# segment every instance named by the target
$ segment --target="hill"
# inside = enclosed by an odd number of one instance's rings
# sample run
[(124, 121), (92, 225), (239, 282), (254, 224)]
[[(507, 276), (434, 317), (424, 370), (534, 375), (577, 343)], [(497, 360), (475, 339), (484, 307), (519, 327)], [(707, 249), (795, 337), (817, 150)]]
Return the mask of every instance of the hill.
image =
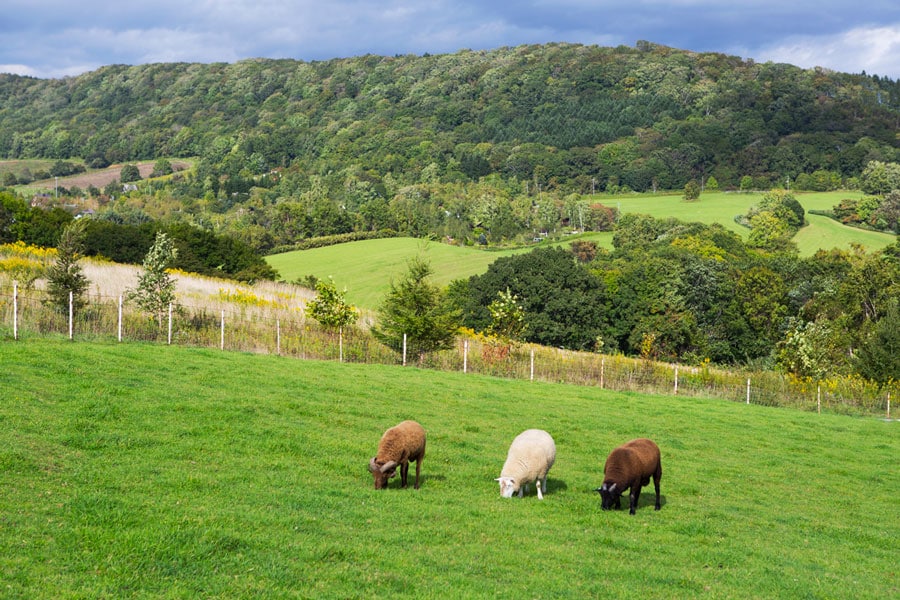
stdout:
[[(900, 532), (895, 498), (900, 482), (890, 465), (898, 450), (896, 423), (721, 402), (680, 399), (404, 368), (343, 364), (174, 347), (32, 340), (0, 344), (0, 421), (0, 510), (0, 575), (6, 596), (37, 598), (124, 596), (139, 597), (438, 597), (450, 590), (459, 597), (542, 595), (587, 597), (622, 596), (649, 585), (658, 597), (844, 597), (893, 597), (898, 593), (892, 548)], [(652, 494), (645, 490), (636, 515), (601, 511), (597, 493), (604, 458), (612, 447), (636, 436), (651, 436), (662, 447), (662, 511), (652, 511)], [(384, 429), (407, 417), (423, 422), (429, 437), (421, 490), (374, 490), (366, 465)], [(542, 427), (553, 434), (559, 451), (544, 498), (500, 499), (496, 481), (512, 437), (527, 427)]]
[(90, 166), (168, 156), (203, 156), (224, 170), (235, 189), (268, 169), (296, 165), (313, 174), (346, 169), (350, 161), (367, 177), (391, 174), (403, 182), (422, 181), (422, 170), (434, 163), (442, 176), (472, 180), (491, 173), (586, 191), (596, 186), (626, 186), (632, 190), (679, 189), (688, 181), (714, 175), (722, 187), (736, 186), (745, 174), (770, 184), (821, 170), (855, 177), (869, 160), (895, 160), (899, 143), (894, 135), (900, 102), (900, 84), (888, 79), (744, 60), (718, 53), (695, 53), (644, 42), (633, 48), (551, 44), (429, 56), (365, 56), (324, 61), (248, 60), (232, 64), (186, 64), (114, 65), (61, 81), (0, 74), (0, 156), (15, 158), (84, 158)]

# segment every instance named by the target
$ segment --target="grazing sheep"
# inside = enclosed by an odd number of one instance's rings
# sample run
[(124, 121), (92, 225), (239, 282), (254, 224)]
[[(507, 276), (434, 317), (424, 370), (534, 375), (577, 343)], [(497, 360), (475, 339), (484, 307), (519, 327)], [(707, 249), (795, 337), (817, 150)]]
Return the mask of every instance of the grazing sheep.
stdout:
[(555, 461), (556, 450), (554, 440), (546, 431), (535, 429), (529, 429), (518, 435), (513, 441), (509, 449), (506, 461), (502, 469), (500, 477), (496, 479), (500, 486), (501, 497), (509, 498), (517, 491), (521, 498), (528, 483), (535, 482), (539, 499), (543, 499), (542, 491), (546, 492), (547, 473)]
[(426, 441), (426, 433), (423, 427), (415, 421), (407, 420), (385, 431), (379, 443), (377, 455), (371, 459), (368, 467), (374, 478), (375, 489), (387, 488), (388, 480), (396, 475), (396, 467), (400, 465), (401, 479), (401, 487), (407, 487), (407, 478), (410, 460), (416, 462), (415, 484), (413, 488), (418, 489), (421, 463), (424, 457)]
[(607, 510), (613, 507), (621, 509), (620, 499), (623, 492), (630, 487), (630, 515), (635, 514), (642, 485), (648, 485), (652, 475), (656, 494), (655, 510), (660, 510), (660, 482), (662, 473), (660, 451), (657, 445), (649, 439), (642, 438), (630, 441), (615, 449), (608, 456), (604, 469), (604, 480), (602, 486), (596, 490), (602, 496), (602, 509)]

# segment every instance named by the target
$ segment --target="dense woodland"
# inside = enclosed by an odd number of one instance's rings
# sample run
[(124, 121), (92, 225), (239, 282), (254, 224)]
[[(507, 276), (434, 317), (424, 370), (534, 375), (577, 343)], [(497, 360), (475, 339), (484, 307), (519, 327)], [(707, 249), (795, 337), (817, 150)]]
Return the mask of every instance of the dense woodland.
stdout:
[(180, 220), (238, 237), (262, 253), (324, 235), (391, 230), (418, 236), (449, 237), (462, 243), (500, 243), (572, 223), (596, 228), (605, 219), (603, 206), (588, 212), (580, 196), (593, 192), (680, 190), (690, 183), (724, 189), (785, 187), (820, 190), (855, 186), (867, 164), (900, 162), (900, 83), (886, 78), (756, 62), (722, 54), (688, 52), (640, 41), (635, 48), (553, 44), (431, 56), (369, 56), (323, 61), (249, 60), (231, 64), (191, 64), (113, 65), (76, 77), (52, 81), (0, 74), (0, 157), (82, 160), (87, 167), (166, 157), (197, 157), (195, 169), (121, 197), (121, 190), (76, 190), (118, 200), (118, 218)]
[[(399, 234), (484, 245), (520, 243), (560, 229), (615, 229), (615, 251), (608, 253), (586, 246), (501, 259), (486, 274), (451, 286), (450, 296), (470, 328), (487, 328), (487, 306), (505, 289), (522, 299), (529, 319), (524, 339), (551, 345), (701, 362), (769, 361), (799, 375), (857, 372), (881, 382), (897, 376), (900, 281), (900, 245), (875, 253), (835, 251), (800, 260), (790, 240), (805, 215), (789, 190), (861, 189), (867, 196), (837, 205), (831, 215), (847, 223), (898, 233), (900, 208), (900, 82), (874, 75), (850, 74), (753, 61), (716, 53), (692, 53), (640, 41), (634, 48), (552, 44), (433, 56), (368, 56), (324, 61), (248, 60), (232, 64), (115, 65), (59, 81), (0, 74), (0, 158), (55, 160), (53, 172), (5, 174), (0, 202), (0, 242), (19, 240), (51, 246), (71, 215), (62, 206), (35, 208), (13, 190), (36, 179), (125, 163), (120, 180), (102, 189), (57, 189), (62, 198), (88, 197), (100, 207), (87, 230), (87, 253), (137, 263), (158, 230), (170, 233), (180, 246), (181, 268), (249, 280), (276, 276), (260, 258), (265, 253), (317, 243)], [(743, 219), (752, 232), (746, 242), (720, 228), (618, 215), (614, 209), (589, 199), (587, 195), (683, 189), (687, 199), (702, 189), (773, 190)], [(142, 181), (133, 162), (157, 160), (153, 176)], [(192, 168), (174, 172), (168, 159), (188, 158)]]

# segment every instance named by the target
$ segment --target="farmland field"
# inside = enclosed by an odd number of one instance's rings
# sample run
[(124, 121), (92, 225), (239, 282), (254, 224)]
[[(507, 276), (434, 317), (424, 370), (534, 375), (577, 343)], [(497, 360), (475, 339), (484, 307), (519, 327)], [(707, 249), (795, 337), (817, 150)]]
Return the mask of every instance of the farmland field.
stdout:
[[(527, 247), (515, 250), (490, 251), (474, 248), (459, 247), (407, 238), (392, 238), (353, 242), (325, 247), (266, 256), (266, 261), (279, 272), (281, 280), (292, 281), (311, 275), (324, 279), (332, 277), (339, 288), (346, 288), (348, 302), (369, 309), (377, 308), (388, 289), (391, 278), (403, 273), (410, 258), (420, 255), (430, 262), (435, 272), (434, 281), (444, 286), (453, 280), (482, 273), (498, 257), (531, 250)], [(597, 201), (619, 208), (622, 212), (649, 214), (658, 218), (673, 217), (681, 220), (718, 223), (746, 238), (748, 230), (734, 223), (734, 216), (745, 212), (761, 198), (761, 194), (710, 193), (702, 195), (699, 202), (686, 203), (677, 195), (596, 197)], [(800, 230), (795, 239), (802, 255), (809, 256), (820, 248), (829, 249), (834, 247), (849, 249), (853, 242), (873, 251), (887, 246), (897, 240), (896, 236), (848, 227), (826, 217), (807, 214), (808, 225)], [(797, 195), (805, 209), (828, 210), (844, 197), (862, 195), (857, 192), (828, 192)], [(612, 232), (590, 232), (580, 236), (571, 236), (556, 244), (566, 246), (574, 239), (589, 239), (606, 248), (612, 248)]]
[[(131, 598), (556, 597), (748, 598), (753, 597), (888, 598), (900, 593), (895, 553), (900, 526), (897, 423), (732, 403), (612, 392), (598, 389), (383, 366), (342, 364), (163, 346), (72, 343), (47, 339), (0, 343), (0, 585), (6, 598)], [(652, 436), (663, 450), (662, 511), (652, 511), (653, 493), (645, 489), (636, 515), (601, 511), (597, 493), (604, 458), (612, 447), (636, 436)], [(406, 418), (418, 419), (430, 433), (420, 489), (374, 491), (366, 465), (384, 429)], [(544, 428), (554, 436), (558, 450), (545, 498), (501, 499), (495, 481), (512, 437), (527, 427)]]

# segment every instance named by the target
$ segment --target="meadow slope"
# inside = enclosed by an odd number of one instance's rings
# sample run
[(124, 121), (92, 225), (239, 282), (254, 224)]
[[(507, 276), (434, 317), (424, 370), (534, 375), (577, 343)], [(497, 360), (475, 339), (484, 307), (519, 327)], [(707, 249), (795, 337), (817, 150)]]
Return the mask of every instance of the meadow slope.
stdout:
[[(433, 280), (443, 286), (454, 280), (484, 273), (492, 262), (501, 256), (530, 251), (531, 247), (493, 251), (468, 247), (461, 247), (409, 238), (390, 238), (360, 241), (313, 249), (282, 253), (265, 257), (266, 262), (277, 270), (283, 281), (293, 281), (312, 275), (322, 279), (332, 278), (340, 289), (346, 288), (348, 301), (357, 306), (372, 310), (377, 309), (389, 288), (390, 280), (405, 272), (408, 259), (420, 255), (431, 263), (435, 273)], [(614, 207), (625, 213), (648, 214), (658, 218), (672, 217), (689, 222), (718, 223), (746, 238), (749, 230), (733, 221), (736, 215), (744, 214), (761, 199), (762, 193), (738, 193), (712, 192), (702, 194), (699, 202), (684, 202), (680, 194), (639, 195), (606, 197), (596, 196), (592, 200)], [(807, 224), (794, 237), (802, 256), (810, 256), (820, 249), (839, 248), (847, 251), (856, 243), (872, 252), (896, 242), (897, 236), (849, 227), (823, 216), (807, 214)], [(853, 191), (797, 193), (798, 199), (807, 211), (830, 209), (844, 197), (860, 197), (862, 193)], [(543, 243), (567, 247), (575, 239), (593, 240), (601, 247), (612, 249), (612, 232), (588, 232), (582, 235), (564, 237), (562, 241)]]
[[(332, 363), (157, 345), (72, 343), (64, 339), (0, 343), (0, 560), (0, 592), (6, 598), (180, 598), (547, 597), (750, 598), (754, 597), (887, 598), (900, 593), (895, 549), (900, 529), (897, 423), (730, 403), (612, 392), (593, 388), (516, 381), (398, 367)], [(637, 515), (601, 511), (597, 493), (603, 462), (611, 447), (639, 435), (654, 438), (663, 450), (662, 511), (652, 511), (653, 495), (645, 490)], [(430, 433), (421, 489), (375, 491), (365, 467), (384, 429), (407, 417), (419, 420)], [(556, 439), (558, 454), (545, 498), (501, 499), (495, 481), (512, 437), (527, 427), (546, 428)]]

